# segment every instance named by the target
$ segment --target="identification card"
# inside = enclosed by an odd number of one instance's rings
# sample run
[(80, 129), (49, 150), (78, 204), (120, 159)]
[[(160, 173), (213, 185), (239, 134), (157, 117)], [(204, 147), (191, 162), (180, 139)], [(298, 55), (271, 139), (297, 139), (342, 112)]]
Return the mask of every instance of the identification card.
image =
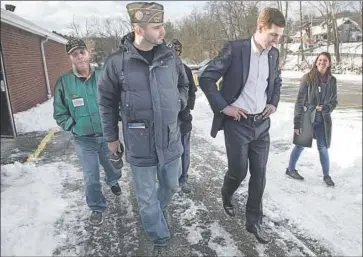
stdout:
[(143, 122), (131, 122), (129, 123), (128, 124), (128, 128), (131, 129), (137, 129), (135, 128), (141, 129), (145, 129), (146, 127), (145, 123)]
[(76, 99), (72, 99), (73, 106), (75, 107), (84, 106), (84, 102), (83, 98), (74, 98)]

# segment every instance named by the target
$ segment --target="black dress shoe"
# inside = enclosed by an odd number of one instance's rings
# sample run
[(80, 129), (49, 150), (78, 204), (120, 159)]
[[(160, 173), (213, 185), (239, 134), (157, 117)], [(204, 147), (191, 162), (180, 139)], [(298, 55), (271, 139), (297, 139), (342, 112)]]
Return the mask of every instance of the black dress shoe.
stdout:
[(225, 211), (229, 216), (234, 217), (235, 217), (236, 213), (235, 207), (230, 203), (223, 203), (223, 207)]
[(258, 225), (247, 226), (246, 229), (247, 231), (253, 234), (260, 243), (265, 244), (269, 243), (271, 241), (271, 237), (267, 234), (267, 232)]
[(234, 217), (235, 217), (236, 213), (236, 210), (234, 206), (231, 202), (231, 198), (228, 198), (223, 195), (223, 194), (222, 192), (222, 197), (223, 207), (225, 211), (229, 216)]
[(121, 193), (121, 189), (118, 183), (114, 184), (116, 185), (111, 186), (111, 190), (114, 195), (119, 196)]

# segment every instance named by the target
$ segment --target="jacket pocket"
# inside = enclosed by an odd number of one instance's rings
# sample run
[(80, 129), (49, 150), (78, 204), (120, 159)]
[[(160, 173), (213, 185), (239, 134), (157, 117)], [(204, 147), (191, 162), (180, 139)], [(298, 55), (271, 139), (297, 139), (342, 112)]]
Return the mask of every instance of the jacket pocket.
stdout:
[(168, 125), (168, 148), (170, 148), (174, 146), (180, 139), (180, 131), (178, 122), (177, 121)]
[(151, 156), (151, 152), (150, 148), (151, 144), (150, 128), (146, 127), (148, 128), (127, 128), (126, 137), (127, 139), (126, 144), (131, 156), (137, 158), (149, 157)]
[(87, 107), (85, 106), (80, 106), (78, 107), (73, 107), (74, 109), (74, 114), (77, 120), (78, 119), (82, 117), (87, 117), (89, 116), (89, 112)]
[[(84, 116), (80, 117), (77, 117), (77, 121), (76, 119), (74, 126), (72, 128), (72, 132), (77, 135), (80, 136), (85, 136), (92, 135), (96, 133), (97, 133), (94, 128), (92, 124), (89, 116)], [(98, 131), (98, 132), (102, 132), (100, 131), (102, 130)]]

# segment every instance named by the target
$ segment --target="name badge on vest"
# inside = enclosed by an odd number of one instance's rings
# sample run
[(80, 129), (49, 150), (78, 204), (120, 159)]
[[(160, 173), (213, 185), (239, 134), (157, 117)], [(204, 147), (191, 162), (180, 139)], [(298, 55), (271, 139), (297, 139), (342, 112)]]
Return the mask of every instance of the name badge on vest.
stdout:
[(74, 98), (76, 99), (72, 99), (73, 106), (76, 107), (84, 106), (84, 102), (83, 98)]
[(146, 124), (143, 122), (129, 122), (128, 124), (128, 128), (131, 129), (138, 129), (136, 128), (140, 129), (144, 129), (146, 128)]

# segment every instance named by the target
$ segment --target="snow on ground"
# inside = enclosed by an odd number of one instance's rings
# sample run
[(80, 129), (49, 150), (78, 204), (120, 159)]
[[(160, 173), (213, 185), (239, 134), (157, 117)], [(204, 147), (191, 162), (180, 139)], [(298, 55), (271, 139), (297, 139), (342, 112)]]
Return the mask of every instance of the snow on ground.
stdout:
[[(53, 128), (58, 126), (53, 118), (53, 98), (28, 110), (23, 112), (16, 113), (14, 116), (15, 121), (16, 129), (18, 133), (24, 133), (38, 131), (47, 131)], [(354, 74), (334, 74), (338, 80), (338, 82), (343, 81), (349, 81), (362, 82), (362, 76)], [(282, 78), (299, 79), (305, 74), (300, 71), (282, 70)]]
[[(362, 75), (352, 74), (333, 74), (336, 78), (338, 82), (339, 83), (343, 81), (347, 81), (362, 82)], [(301, 79), (305, 72), (300, 71), (282, 70), (281, 74), (282, 78), (295, 79)]]
[[(299, 170), (305, 178), (304, 182), (288, 179), (284, 174), (292, 145), (292, 133), (293, 103), (280, 103), (278, 110), (272, 117), (271, 138), (271, 148), (269, 160), (267, 184), (264, 197), (265, 214), (273, 221), (282, 221), (288, 218), (293, 226), (330, 247), (339, 255), (362, 256), (362, 155), (362, 113), (355, 110), (341, 110), (333, 112), (333, 139), (330, 151), (331, 161), (331, 174), (336, 184), (336, 188), (328, 188), (324, 185), (316, 146), (305, 150), (298, 165)], [(41, 165), (15, 163), (1, 167), (1, 201), (2, 205), (1, 220), (1, 255), (51, 255), (56, 246), (64, 242), (66, 235), (55, 235), (54, 222), (81, 196), (75, 195), (62, 196), (62, 180), (67, 176), (81, 178), (81, 174), (70, 164), (56, 162), (51, 164)], [(14, 115), (18, 131), (25, 132), (47, 130), (57, 126), (52, 116), (52, 99), (25, 112)], [(203, 93), (199, 89), (194, 114), (194, 130), (197, 136), (205, 138), (225, 152), (223, 132), (219, 133), (215, 140), (209, 136), (213, 116)], [(218, 246), (209, 245), (219, 254), (239, 255), (238, 249), (231, 243), (228, 248), (218, 249)], [(224, 235), (230, 241), (223, 228), (215, 224), (209, 224), (214, 235)], [(192, 228), (188, 230), (190, 244), (199, 239)], [(283, 77), (302, 77), (299, 74), (283, 71)], [(188, 216), (184, 214), (181, 222), (188, 222)], [(199, 209), (204, 207), (197, 205)], [(189, 211), (194, 212), (192, 207)]]
[(45, 131), (58, 126), (53, 118), (53, 98), (49, 100), (30, 109), (26, 111), (14, 114), (15, 125), (18, 133), (24, 133), (36, 131)]
[[(208, 247), (216, 252), (217, 256), (244, 256), (238, 249), (237, 243), (225, 229), (221, 225), (219, 222), (215, 221), (205, 224), (201, 220), (197, 219), (201, 212), (208, 212), (208, 210), (203, 203), (198, 203), (194, 201), (187, 197), (180, 197), (176, 196), (174, 202), (178, 206), (188, 206), (176, 210), (179, 221), (182, 226), (185, 230), (187, 237), (188, 243), (191, 245), (197, 245), (204, 241), (203, 232), (208, 231), (210, 232), (210, 240), (208, 240)], [(223, 238), (224, 242), (225, 241), (222, 245), (217, 243), (216, 242), (218, 238)], [(200, 256), (199, 254), (196, 255)]]
[[(268, 166), (267, 183), (264, 198), (264, 207), (265, 213), (272, 221), (282, 221), (286, 218), (303, 233), (308, 233), (311, 237), (316, 238), (331, 248), (339, 255), (362, 256), (362, 250), (362, 161), (362, 119), (361, 112), (352, 110), (334, 111), (333, 116), (333, 131), (332, 146), (330, 150), (331, 170), (331, 175), (336, 184), (336, 188), (327, 188), (323, 182), (321, 169), (316, 145), (311, 149), (306, 149), (303, 153), (297, 167), (305, 178), (303, 182), (290, 179), (284, 174), (292, 147), (293, 123), (293, 103), (280, 103), (278, 110), (272, 117), (270, 135), (271, 133), (271, 147)], [(194, 130), (198, 135), (206, 138), (219, 147), (221, 151), (225, 152), (223, 131), (220, 131), (215, 140), (209, 136), (213, 116), (205, 97), (199, 90), (194, 113)]]
[[(341, 43), (340, 46), (340, 53), (347, 54), (362, 54), (362, 42), (353, 42), (351, 43)], [(296, 52), (300, 51), (299, 46), (300, 48), (300, 43), (291, 43), (289, 44), (288, 45), (288, 49), (291, 51)], [(313, 49), (313, 53), (321, 53), (319, 52), (327, 51), (327, 45), (323, 45)], [(334, 53), (334, 45), (330, 44), (329, 47), (329, 51), (327, 52)]]
[[(335, 60), (335, 56), (332, 56), (332, 68), (333, 74), (335, 69), (338, 70), (336, 73), (343, 74), (358, 74), (358, 77), (362, 75), (360, 73), (362, 69), (362, 56), (351, 56), (343, 58), (338, 66)], [(308, 71), (310, 68), (305, 62), (301, 63), (301, 56), (296, 54), (297, 55), (288, 55), (286, 61), (283, 66), (283, 70), (289, 70), (294, 71), (303, 69), (304, 71)], [(307, 62), (311, 66), (314, 62), (318, 53), (311, 55), (305, 55)]]
[[(59, 255), (54, 253), (61, 248), (63, 256), (82, 256), (86, 255), (84, 247), (80, 246), (80, 240), (87, 240), (87, 233), (85, 229), (88, 223), (89, 210), (85, 203), (85, 198), (83, 194), (83, 189), (77, 190), (75, 185), (83, 185), (83, 175), (78, 166), (70, 165), (71, 159), (66, 162), (59, 161), (49, 164), (17, 163), (1, 166), (1, 256), (48, 256)], [(127, 247), (122, 248), (124, 254), (128, 256), (132, 254), (128, 248), (133, 248), (139, 244), (135, 225), (136, 221), (130, 199), (129, 175), (124, 172), (120, 185), (123, 190), (123, 198), (115, 203), (120, 205), (121, 222), (124, 223), (123, 228), (132, 228), (125, 232), (123, 239)], [(108, 222), (115, 222), (112, 230), (106, 233), (111, 236), (119, 236), (116, 224), (119, 220), (109, 215)], [(108, 198), (109, 207), (113, 204), (112, 199)], [(115, 251), (112, 246), (108, 246), (108, 251)], [(101, 172), (101, 180), (105, 173)], [(79, 238), (79, 233), (84, 236)], [(72, 247), (68, 249), (70, 243)]]
[(65, 171), (70, 174), (80, 174), (73, 166), (63, 163), (55, 163), (39, 166), (32, 164), (23, 164), (16, 162), (17, 163), (1, 166), (1, 256), (51, 256), (53, 251), (59, 243), (65, 239), (66, 235), (54, 235), (54, 224), (60, 216), (76, 199), (71, 197), (67, 199), (62, 197), (62, 182), (65, 176)]

